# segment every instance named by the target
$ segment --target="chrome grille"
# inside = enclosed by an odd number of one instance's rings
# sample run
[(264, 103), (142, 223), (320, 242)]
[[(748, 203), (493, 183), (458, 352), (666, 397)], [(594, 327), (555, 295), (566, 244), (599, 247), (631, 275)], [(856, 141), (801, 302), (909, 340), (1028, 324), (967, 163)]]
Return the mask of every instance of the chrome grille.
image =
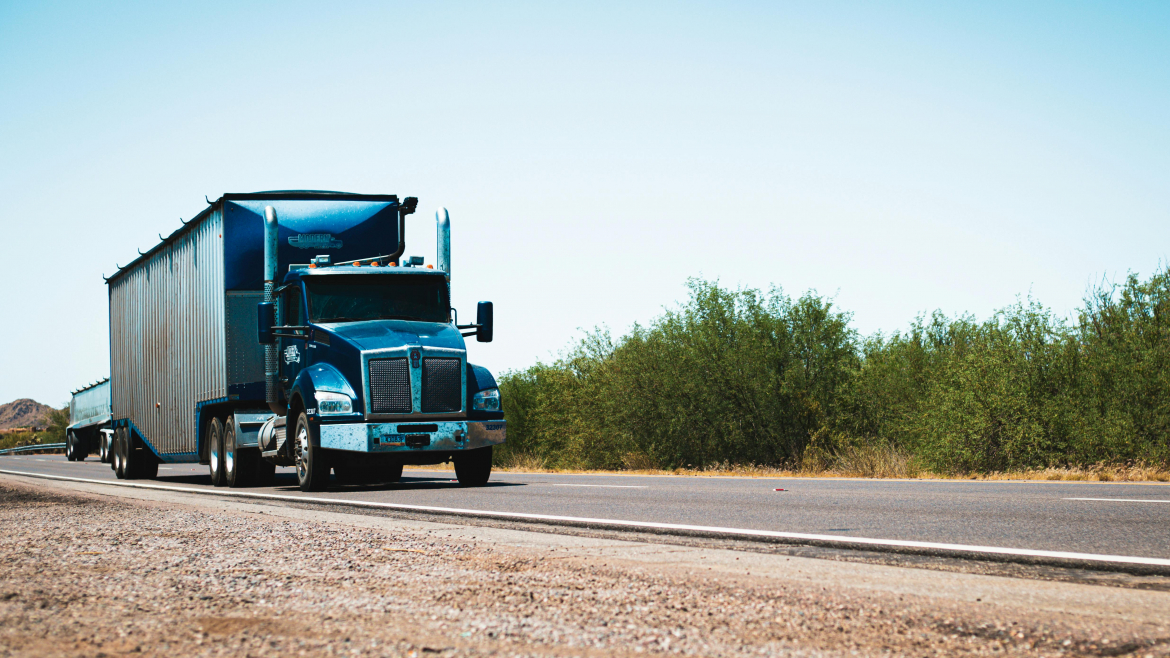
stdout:
[(424, 358), (422, 366), (422, 411), (426, 413), (459, 412), (462, 408), (461, 360), (457, 358)]
[(375, 359), (369, 362), (370, 408), (370, 413), (385, 413), (405, 414), (413, 412), (409, 367), (407, 358)]

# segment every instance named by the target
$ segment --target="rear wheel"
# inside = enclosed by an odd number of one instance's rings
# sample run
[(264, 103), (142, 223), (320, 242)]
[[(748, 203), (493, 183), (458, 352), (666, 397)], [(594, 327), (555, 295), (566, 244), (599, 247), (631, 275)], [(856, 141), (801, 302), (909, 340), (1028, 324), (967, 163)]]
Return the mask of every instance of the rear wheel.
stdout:
[(218, 418), (212, 418), (208, 425), (207, 435), (209, 458), (209, 466), (211, 482), (215, 487), (224, 486), (225, 482), (224, 473), (224, 452), (223, 439), (224, 427), (222, 421)]
[(224, 423), (223, 432), (223, 454), (224, 478), (226, 486), (233, 488), (250, 487), (255, 485), (259, 472), (258, 463), (262, 461), (258, 449), (240, 448), (237, 443), (237, 436), (235, 428), (235, 420), (233, 416), (229, 416)]
[(124, 427), (120, 427), (115, 430), (112, 447), (113, 455), (111, 466), (115, 473), (118, 479), (126, 479), (126, 462), (125, 435), (126, 431)]
[(324, 450), (318, 446), (313, 446), (312, 435), (312, 429), (309, 423), (307, 415), (302, 411), (298, 415), (293, 436), (298, 484), (302, 491), (320, 491), (326, 488), (330, 471), (330, 464)]
[(122, 428), (122, 439), (123, 471), (122, 478), (127, 479), (152, 479), (157, 477), (158, 463), (153, 454), (144, 446), (139, 446), (129, 428)]
[(104, 431), (99, 433), (100, 438), (99, 441), (99, 456), (101, 463), (110, 463), (110, 448), (109, 443), (110, 439), (110, 435)]
[(73, 432), (67, 431), (65, 452), (67, 460), (71, 462), (77, 461), (76, 454), (76, 438)]
[(454, 458), (454, 467), (458, 481), (463, 486), (476, 487), (485, 485), (489, 480), (492, 464), (492, 446), (472, 450), (459, 455)]

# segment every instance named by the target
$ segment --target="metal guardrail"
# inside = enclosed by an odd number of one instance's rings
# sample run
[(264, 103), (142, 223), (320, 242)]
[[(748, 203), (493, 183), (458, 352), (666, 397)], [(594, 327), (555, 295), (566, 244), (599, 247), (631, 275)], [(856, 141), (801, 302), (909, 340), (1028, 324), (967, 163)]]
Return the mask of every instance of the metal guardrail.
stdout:
[(0, 450), (0, 455), (7, 454), (13, 454), (21, 452), (31, 452), (41, 450), (64, 450), (66, 447), (66, 443), (54, 443), (52, 444), (42, 444), (25, 446)]

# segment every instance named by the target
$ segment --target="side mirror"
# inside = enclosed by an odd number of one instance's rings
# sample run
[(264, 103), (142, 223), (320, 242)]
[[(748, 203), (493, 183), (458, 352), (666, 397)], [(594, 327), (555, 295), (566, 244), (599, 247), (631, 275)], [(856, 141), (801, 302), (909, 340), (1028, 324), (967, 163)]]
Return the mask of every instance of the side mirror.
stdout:
[(275, 324), (275, 304), (271, 302), (262, 302), (257, 305), (258, 337), (258, 343), (268, 345), (275, 343), (275, 338), (273, 328)]
[(493, 338), (493, 306), (492, 302), (482, 301), (477, 304), (477, 342), (491, 342)]

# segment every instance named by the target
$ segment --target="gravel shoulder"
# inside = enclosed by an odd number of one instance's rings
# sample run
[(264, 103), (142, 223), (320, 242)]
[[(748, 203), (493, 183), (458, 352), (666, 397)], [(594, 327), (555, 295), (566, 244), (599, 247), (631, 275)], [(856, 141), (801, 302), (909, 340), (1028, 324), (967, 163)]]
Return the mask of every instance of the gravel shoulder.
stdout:
[(57, 484), (7, 476), (0, 479), (0, 560), (0, 656), (202, 655), (213, 656), (310, 655), (593, 655), (677, 654), (713, 656), (803, 655), (1170, 655), (1170, 593), (848, 563), (723, 550), (667, 546), (316, 511), (261, 504)]

